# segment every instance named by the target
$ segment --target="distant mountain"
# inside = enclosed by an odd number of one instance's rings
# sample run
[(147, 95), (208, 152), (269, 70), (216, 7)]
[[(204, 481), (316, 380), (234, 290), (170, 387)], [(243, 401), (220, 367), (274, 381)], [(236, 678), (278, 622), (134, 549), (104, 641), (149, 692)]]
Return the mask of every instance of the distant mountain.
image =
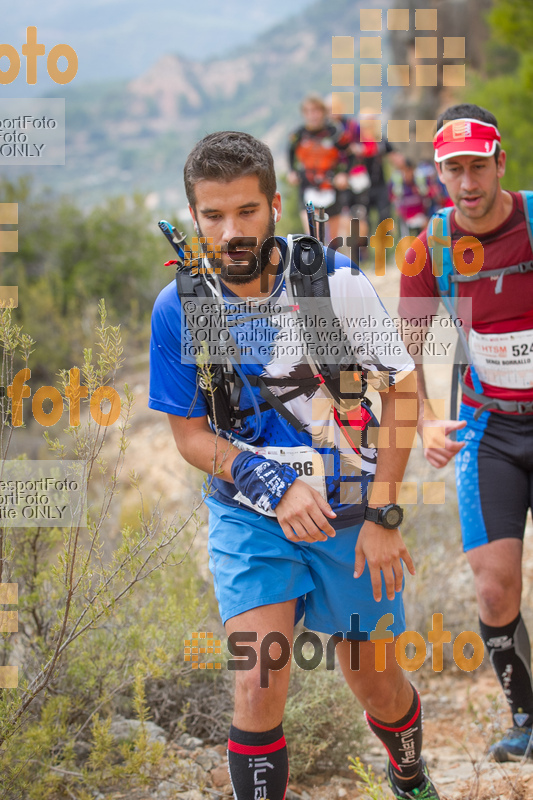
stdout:
[[(221, 56), (243, 46), (260, 33), (308, 6), (313, 0), (271, 0), (264, 2), (249, 0), (205, 0), (197, 4), (182, 0), (160, 0), (156, 3), (148, 3), (143, 0), (64, 0), (25, 0), (15, 4), (8, 0), (0, 0), (1, 42), (13, 44), (20, 53), (20, 46), (26, 39), (26, 26), (37, 26), (39, 42), (43, 42), (48, 50), (57, 43), (66, 42), (76, 50), (79, 60), (79, 70), (76, 79), (77, 85), (103, 80), (130, 79), (141, 74), (164, 53), (175, 53), (185, 58), (200, 60)], [(47, 76), (43, 58), (41, 62), (37, 87), (28, 87), (21, 76), (11, 85), (1, 87), (0, 96), (24, 96), (55, 88)]]
[[(285, 150), (288, 131), (299, 123), (299, 103), (308, 91), (331, 92), (331, 36), (336, 35), (354, 35), (358, 40), (360, 7), (386, 7), (386, 3), (372, 0), (319, 0), (288, 22), (276, 25), (234, 54), (200, 63), (175, 54), (165, 55), (139, 77), (131, 81), (67, 88), (61, 94), (67, 97), (67, 163), (65, 167), (33, 168), (32, 174), (57, 188), (71, 192), (84, 204), (96, 203), (102, 196), (139, 190), (150, 194), (153, 204), (171, 209), (184, 205), (182, 170), (185, 157), (197, 139), (209, 132), (222, 129), (242, 129), (264, 139), (273, 149), (279, 171), (285, 171)], [(384, 86), (384, 104), (387, 105), (387, 91)]]

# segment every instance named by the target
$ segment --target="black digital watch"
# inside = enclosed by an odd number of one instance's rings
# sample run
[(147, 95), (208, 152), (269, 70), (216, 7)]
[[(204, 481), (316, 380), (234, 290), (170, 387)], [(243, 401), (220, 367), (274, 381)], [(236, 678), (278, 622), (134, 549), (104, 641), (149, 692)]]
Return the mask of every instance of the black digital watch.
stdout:
[(376, 508), (366, 507), (363, 519), (371, 521), (382, 526), (387, 529), (396, 529), (402, 522), (404, 513), (402, 507), (396, 504), (391, 504)]

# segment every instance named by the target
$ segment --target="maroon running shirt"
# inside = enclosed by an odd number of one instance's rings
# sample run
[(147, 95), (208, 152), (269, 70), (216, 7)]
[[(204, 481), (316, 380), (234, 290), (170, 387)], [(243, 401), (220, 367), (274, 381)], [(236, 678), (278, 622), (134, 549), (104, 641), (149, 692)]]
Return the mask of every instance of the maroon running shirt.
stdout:
[[(459, 297), (472, 297), (472, 329), (481, 334), (507, 333), (533, 329), (533, 271), (525, 274), (506, 275), (503, 280), (501, 293), (495, 294), (497, 278), (489, 278), (471, 282), (457, 284)], [(503, 224), (489, 232), (477, 236), (484, 249), (484, 258), (482, 271), (500, 268), (532, 260), (533, 256), (528, 236), (522, 199), (519, 193), (509, 192), (513, 200), (512, 212)], [(436, 306), (430, 309), (425, 303), (423, 313), (418, 304), (410, 298), (438, 298), (437, 282), (432, 273), (431, 255), (427, 245), (427, 230), (418, 236), (425, 246), (428, 257), (423, 270), (417, 276), (407, 276), (402, 273), (400, 286), (401, 296), (399, 311), (401, 318), (413, 320), (418, 316), (436, 311)], [(533, 401), (533, 388), (513, 389), (482, 383), (484, 394), (491, 398), (524, 402)], [(451, 213), (451, 232), (452, 246), (463, 236), (473, 236), (470, 232), (459, 227), (455, 221), (455, 208)], [(463, 395), (463, 403), (476, 407), (481, 405)], [(473, 389), (469, 369), (465, 377), (465, 383)], [(472, 260), (472, 251), (465, 251), (464, 261)], [(408, 251), (407, 260), (412, 263), (414, 259), (414, 251)]]

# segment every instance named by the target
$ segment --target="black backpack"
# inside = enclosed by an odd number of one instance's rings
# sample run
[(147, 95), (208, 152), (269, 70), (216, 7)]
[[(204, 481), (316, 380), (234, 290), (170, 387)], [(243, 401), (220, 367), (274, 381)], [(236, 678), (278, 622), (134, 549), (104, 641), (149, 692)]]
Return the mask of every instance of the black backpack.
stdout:
[[(274, 378), (244, 374), (240, 368), (239, 350), (224, 319), (224, 300), (220, 299), (220, 326), (217, 330), (218, 339), (224, 342), (220, 347), (226, 364), (210, 362), (198, 370), (197, 390), (187, 416), (189, 418), (195, 405), (199, 390), (204, 395), (209, 409), (209, 416), (216, 430), (237, 432), (249, 415), (273, 408), (299, 432), (306, 427), (286, 407), (285, 403), (301, 394), (313, 391), (323, 383), (337, 406), (341, 399), (370, 401), (365, 397), (367, 383), (365, 371), (356, 362), (352, 348), (340, 325), (336, 320), (331, 301), (328, 274), (335, 272), (335, 251), (323, 248), (318, 240), (308, 235), (288, 236), (289, 279), (286, 283), (287, 292), (292, 294), (296, 302), (294, 307), (303, 320), (318, 314), (327, 321), (327, 329), (338, 332), (339, 357), (334, 364), (314, 359), (317, 373), (308, 378)], [(215, 295), (216, 277), (201, 267), (201, 261), (177, 261), (176, 286), (196, 353), (201, 353), (203, 339), (198, 334), (206, 329), (198, 325), (198, 315), (191, 311), (190, 301), (196, 304), (203, 299), (212, 300)], [(258, 387), (263, 403), (242, 411), (239, 407), (240, 393), (247, 383), (252, 387)], [(314, 353), (323, 344), (313, 327), (306, 327), (308, 343)], [(272, 393), (269, 386), (293, 387), (279, 396)], [(349, 391), (341, 390), (341, 372), (343, 372), (343, 388)]]

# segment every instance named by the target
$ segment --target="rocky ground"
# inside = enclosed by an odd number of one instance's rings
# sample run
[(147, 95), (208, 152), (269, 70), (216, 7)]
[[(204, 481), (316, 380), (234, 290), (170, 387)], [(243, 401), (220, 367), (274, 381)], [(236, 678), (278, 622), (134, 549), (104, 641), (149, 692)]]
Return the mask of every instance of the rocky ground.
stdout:
[[(442, 800), (533, 800), (533, 762), (497, 764), (487, 758), (488, 745), (499, 725), (505, 722), (505, 712), (494, 698), (499, 694), (494, 678), (488, 670), (481, 670), (478, 675), (445, 671), (441, 674), (421, 676), (420, 688), (424, 706), (425, 756)], [(118, 800), (127, 796), (130, 800), (219, 800), (232, 797), (224, 745), (210, 746), (198, 738), (183, 734), (177, 740), (167, 745), (167, 752), (174, 757), (175, 765), (163, 781), (148, 790), (100, 795), (98, 800)], [(384, 800), (391, 796), (385, 785), (386, 756), (377, 740), (370, 739), (361, 757), (366, 767), (371, 766), (376, 777), (376, 786), (383, 780), (383, 793), (370, 793), (348, 769), (333, 774), (326, 772), (308, 776), (304, 781), (290, 783), (286, 800)], [(132, 722), (117, 717), (111, 728), (119, 739), (129, 734)], [(152, 723), (148, 723), (148, 734), (153, 741), (165, 738), (165, 732)]]
[[(533, 797), (533, 762), (497, 764), (487, 758), (488, 741), (499, 716), (503, 722), (503, 714), (494, 710), (495, 681), (489, 671), (483, 670), (477, 676), (455, 673), (435, 675), (421, 682), (426, 686), (421, 689), (425, 712), (425, 756), (442, 800), (527, 800)], [(225, 745), (210, 746), (184, 733), (177, 741), (168, 744), (168, 751), (176, 758), (175, 767), (165, 779), (151, 789), (128, 793), (129, 800), (222, 800), (232, 796), (226, 762)], [(286, 800), (384, 800), (391, 795), (384, 786), (382, 795), (369, 793), (348, 769), (336, 774), (324, 773), (307, 777), (303, 782), (290, 782)], [(377, 741), (370, 741), (362, 756), (364, 764), (372, 766), (378, 783), (383, 780), (386, 761), (383, 749)], [(151, 723), (149, 733), (154, 740), (164, 736), (164, 731)], [(106, 796), (104, 800), (118, 800), (127, 796), (118, 792)], [(127, 731), (128, 722), (117, 720), (114, 728)]]

